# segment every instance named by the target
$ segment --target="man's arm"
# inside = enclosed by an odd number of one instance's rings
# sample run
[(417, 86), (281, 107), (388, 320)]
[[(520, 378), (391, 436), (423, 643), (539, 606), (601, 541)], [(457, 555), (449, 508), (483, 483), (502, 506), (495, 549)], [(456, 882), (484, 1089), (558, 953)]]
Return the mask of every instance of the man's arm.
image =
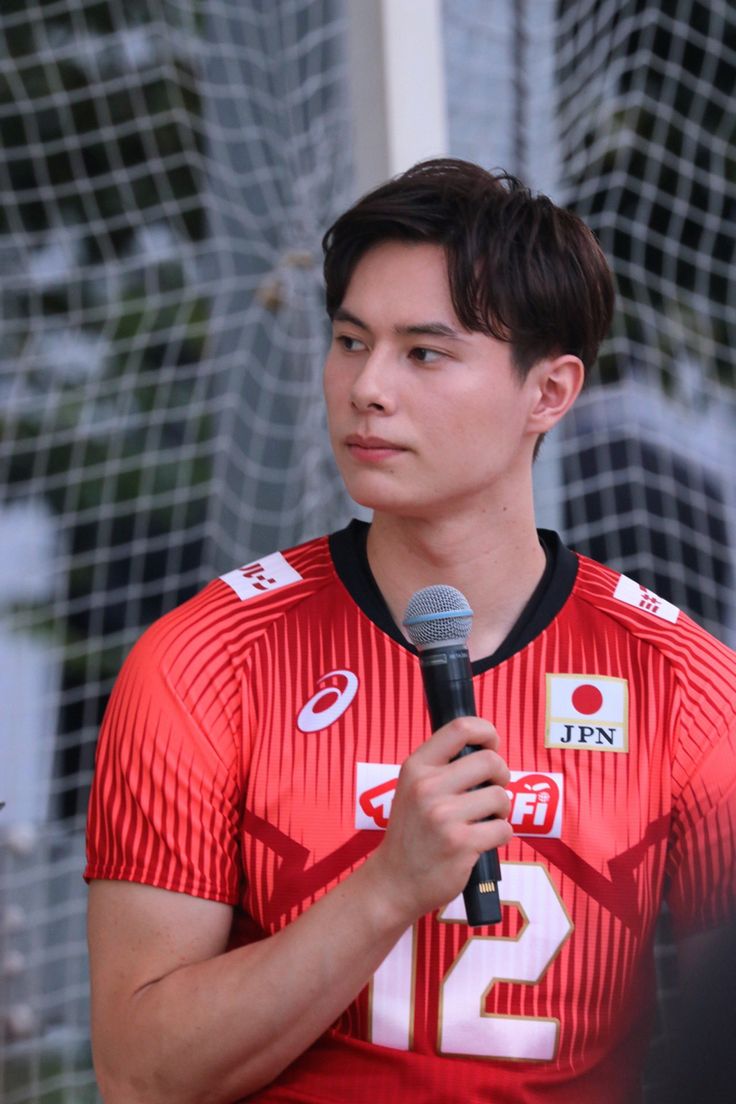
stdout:
[(91, 886), (89, 913), (93, 1038), (96, 1068), (104, 1099), (111, 1104), (149, 1104), (160, 1101), (233, 1101), (268, 1082), (338, 1017), (396, 941), (406, 923), (389, 918), (370, 886), (370, 879), (358, 870), (348, 892), (339, 887), (297, 921), (269, 939), (224, 954), (232, 919), (230, 907), (146, 886), (126, 883), (96, 882)]
[[(507, 842), (512, 832), (506, 820), (483, 818), (508, 816), (508, 769), (496, 752), (497, 737), (490, 723), (478, 718), (462, 718), (437, 731), (403, 766), (385, 839), (363, 865), (289, 925), (270, 938), (226, 953), (232, 913), (230, 907), (140, 885), (100, 881), (91, 885), (89, 912), (93, 1042), (98, 1079), (107, 1104), (197, 1104), (227, 1104), (267, 1084), (330, 1026), (357, 995), (405, 929), (418, 918), (459, 894), (479, 853)], [(453, 756), (468, 742), (486, 749), (452, 763)], [(498, 784), (486, 788), (470, 789), (488, 779)]]

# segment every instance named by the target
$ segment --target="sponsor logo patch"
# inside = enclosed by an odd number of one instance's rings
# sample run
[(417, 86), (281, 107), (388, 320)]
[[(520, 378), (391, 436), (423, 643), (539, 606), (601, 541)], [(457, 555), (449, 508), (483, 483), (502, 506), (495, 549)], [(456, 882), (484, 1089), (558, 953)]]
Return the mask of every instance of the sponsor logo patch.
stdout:
[(396, 764), (366, 763), (358, 762), (357, 767), (355, 825), (356, 829), (383, 830), (387, 827), (397, 783), (400, 766)]
[(628, 752), (628, 680), (597, 675), (547, 674), (547, 716), (544, 746), (551, 748)]
[[(320, 731), (335, 723), (348, 709), (356, 695), (360, 683), (357, 677), (352, 671), (339, 669), (327, 673), (316, 682), (320, 687), (304, 705), (297, 716), (296, 722), (299, 730), (305, 733), (312, 733)], [(335, 683), (321, 686), (330, 679), (336, 679)]]
[(241, 600), (247, 600), (302, 580), (301, 575), (291, 566), (281, 553), (277, 552), (220, 576), (221, 580), (234, 590)]
[(509, 819), (516, 835), (557, 838), (561, 837), (563, 813), (563, 774), (557, 773), (511, 771), (511, 779), (507, 791), (512, 801)]
[(678, 620), (680, 611), (675, 605), (661, 598), (652, 591), (631, 579), (622, 575), (619, 580), (613, 596), (620, 601), (666, 621), (674, 623)]
[[(524, 771), (513, 771), (507, 792), (511, 800), (510, 821), (517, 835), (524, 836), (559, 838), (562, 830), (564, 780), (562, 774)], [(398, 764), (357, 763), (355, 829), (384, 830), (388, 824), (400, 768)]]

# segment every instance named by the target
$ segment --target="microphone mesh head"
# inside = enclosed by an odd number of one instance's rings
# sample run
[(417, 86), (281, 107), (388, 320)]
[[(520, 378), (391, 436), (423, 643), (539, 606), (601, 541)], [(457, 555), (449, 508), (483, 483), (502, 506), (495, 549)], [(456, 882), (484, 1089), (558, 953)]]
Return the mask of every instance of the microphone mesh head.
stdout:
[(459, 590), (447, 585), (434, 585), (415, 592), (409, 600), (403, 623), (411, 641), (418, 650), (444, 643), (465, 641), (470, 633), (472, 622), (472, 611), (466, 598)]

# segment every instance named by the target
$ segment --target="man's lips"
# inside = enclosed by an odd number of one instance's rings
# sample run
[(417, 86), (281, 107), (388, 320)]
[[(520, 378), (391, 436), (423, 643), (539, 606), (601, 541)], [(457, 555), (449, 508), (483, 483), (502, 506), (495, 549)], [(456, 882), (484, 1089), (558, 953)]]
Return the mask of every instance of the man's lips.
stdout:
[(350, 435), (345, 439), (345, 443), (352, 455), (365, 459), (378, 459), (396, 455), (401, 452), (406, 451), (403, 446), (379, 437), (364, 437), (357, 435)]

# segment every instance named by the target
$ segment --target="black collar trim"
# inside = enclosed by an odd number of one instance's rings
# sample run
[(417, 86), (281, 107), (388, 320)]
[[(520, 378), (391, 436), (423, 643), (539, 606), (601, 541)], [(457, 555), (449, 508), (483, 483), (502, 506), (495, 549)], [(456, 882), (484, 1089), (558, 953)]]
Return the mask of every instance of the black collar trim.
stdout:
[[(548, 530), (539, 530), (539, 539), (546, 555), (547, 563), (543, 576), (516, 623), (500, 647), (491, 656), (472, 662), (473, 673), (478, 674), (496, 666), (521, 650), (547, 628), (565, 604), (573, 588), (578, 568), (578, 557), (563, 544), (558, 534)], [(354, 519), (347, 527), (329, 536), (329, 546), (336, 572), (355, 602), (377, 627), (409, 651), (416, 654), (416, 650), (405, 638), (394, 621), (370, 569), (366, 549), (368, 523)]]

